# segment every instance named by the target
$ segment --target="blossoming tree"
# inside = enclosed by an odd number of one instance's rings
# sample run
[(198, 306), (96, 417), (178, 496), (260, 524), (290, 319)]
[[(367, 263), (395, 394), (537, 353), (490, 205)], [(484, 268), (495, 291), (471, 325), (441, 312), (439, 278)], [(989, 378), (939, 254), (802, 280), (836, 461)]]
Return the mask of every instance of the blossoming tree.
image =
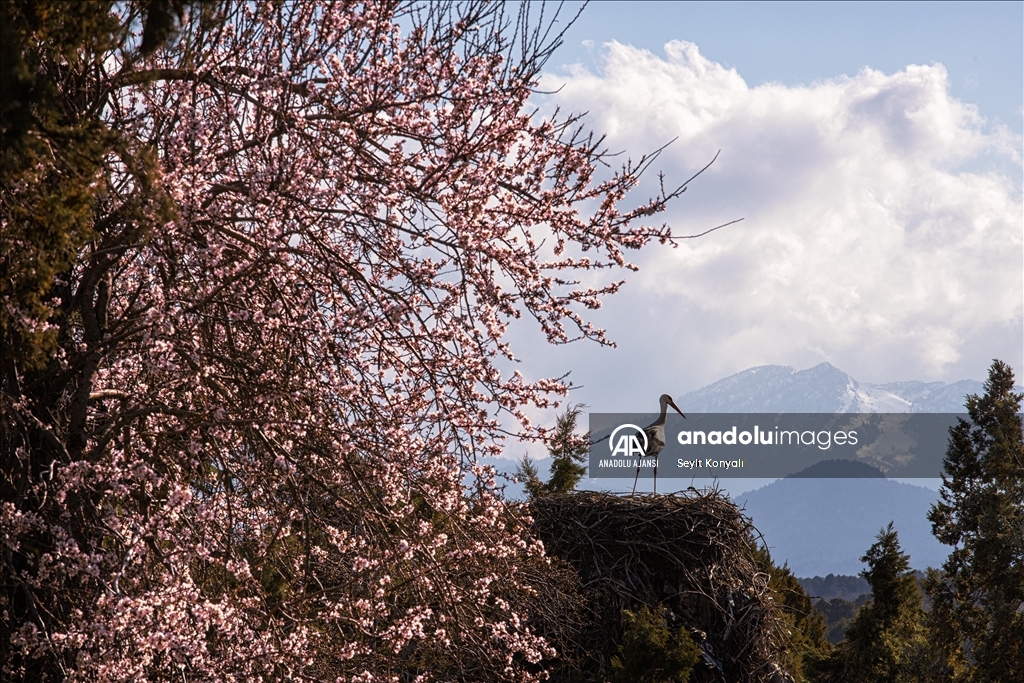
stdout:
[[(3, 668), (8, 680), (527, 680), (539, 676), (536, 662), (557, 655), (533, 627), (545, 606), (531, 579), (543, 564), (542, 551), (501, 499), (492, 472), (477, 461), (501, 452), (504, 437), (539, 438), (525, 409), (551, 406), (566, 390), (559, 378), (531, 381), (502, 370), (513, 356), (504, 336), (510, 319), (531, 317), (553, 343), (606, 339), (582, 317), (619, 283), (580, 285), (574, 272), (630, 267), (622, 251), (673, 238), (667, 228), (637, 225), (682, 191), (669, 191), (628, 211), (619, 205), (651, 158), (597, 179), (603, 149), (574, 116), (540, 116), (528, 103), (541, 68), (560, 38), (529, 3), (514, 17), (500, 4), (296, 1), (190, 7), (175, 36), (150, 55), (138, 50), (143, 2), (99, 3), (96, 10), (110, 23), (110, 40), (54, 56), (40, 39), (26, 29), (41, 75), (58, 89), (64, 120), (90, 120), (102, 138), (88, 185), (88, 221), (63, 268), (39, 286), (31, 302), (18, 294), (19, 279), (40, 271), (49, 254), (28, 239), (39, 216), (26, 209), (38, 185), (5, 181), (2, 210), (6, 287), (3, 297)], [(31, 168), (63, 164), (59, 145)]]

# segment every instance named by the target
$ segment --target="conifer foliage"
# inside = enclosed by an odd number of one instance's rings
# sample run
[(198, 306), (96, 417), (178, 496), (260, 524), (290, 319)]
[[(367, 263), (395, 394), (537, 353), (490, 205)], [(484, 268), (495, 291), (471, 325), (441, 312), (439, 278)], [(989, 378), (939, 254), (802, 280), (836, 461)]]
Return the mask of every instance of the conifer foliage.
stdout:
[[(574, 116), (535, 116), (527, 102), (559, 35), (540, 6), (476, 2), (127, 2), (90, 4), (103, 40), (67, 30), (68, 53), (55, 54), (46, 27), (71, 28), (83, 13), (75, 3), (5, 3), (5, 40), (14, 33), (25, 50), (14, 83), (61, 107), (46, 137), (28, 117), (21, 133), (36, 137), (4, 156), (2, 332), (5, 350), (1, 374), (3, 680), (133, 681), (144, 680), (530, 680), (532, 664), (555, 653), (528, 626), (532, 592), (521, 571), (542, 553), (477, 459), (498, 454), (510, 429), (527, 440), (544, 438), (525, 411), (552, 406), (567, 388), (558, 378), (530, 381), (498, 368), (514, 356), (504, 336), (510, 318), (530, 318), (552, 342), (607, 341), (582, 315), (620, 285), (613, 279), (582, 287), (574, 272), (631, 267), (623, 252), (673, 238), (668, 228), (639, 225), (682, 189), (627, 209), (620, 204), (650, 157), (596, 180), (604, 152)], [(44, 239), (33, 227), (66, 194), (68, 215), (48, 223)], [(157, 24), (141, 20), (153, 8), (163, 8)]]
[(922, 601), (916, 578), (909, 564), (909, 557), (900, 547), (897, 533), (891, 523), (880, 531), (875, 542), (861, 559), (867, 566), (861, 574), (871, 586), (872, 600), (860, 609), (846, 632), (844, 641), (822, 665), (818, 680), (851, 683), (910, 683), (921, 680), (920, 674), (925, 647)]
[(934, 505), (929, 515), (937, 539), (953, 548), (941, 572), (930, 572), (924, 585), (932, 601), (931, 620), (934, 640), (941, 650), (942, 668), (957, 681), (988, 682), (1016, 680), (1024, 669), (1024, 439), (1020, 414), (1022, 395), (1015, 392), (1012, 368), (999, 360), (992, 362), (984, 395), (967, 397), (968, 420), (961, 419), (950, 431), (940, 502)]
[(520, 480), (531, 498), (550, 493), (562, 493), (574, 490), (579, 481), (586, 473), (586, 457), (589, 451), (589, 433), (582, 435), (576, 433), (578, 420), (585, 405), (569, 405), (564, 412), (557, 417), (555, 427), (548, 440), (548, 449), (552, 459), (550, 471), (551, 476), (547, 484), (541, 481), (535, 464), (528, 456), (524, 456), (517, 469), (516, 476)]
[(612, 660), (612, 683), (687, 683), (695, 666), (700, 658), (700, 651), (685, 627), (670, 628), (664, 616), (665, 610), (660, 604), (654, 608), (643, 604), (637, 611), (625, 610), (623, 616), (625, 628), (618, 654)]

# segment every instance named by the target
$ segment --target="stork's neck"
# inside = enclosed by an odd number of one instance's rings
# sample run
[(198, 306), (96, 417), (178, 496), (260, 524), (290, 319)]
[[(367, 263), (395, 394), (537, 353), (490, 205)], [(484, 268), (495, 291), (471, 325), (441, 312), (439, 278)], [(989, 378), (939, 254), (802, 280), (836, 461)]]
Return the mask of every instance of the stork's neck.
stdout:
[(667, 420), (667, 410), (668, 406), (667, 402), (661, 402), (661, 411), (658, 420), (653, 424), (658, 425), (664, 425)]

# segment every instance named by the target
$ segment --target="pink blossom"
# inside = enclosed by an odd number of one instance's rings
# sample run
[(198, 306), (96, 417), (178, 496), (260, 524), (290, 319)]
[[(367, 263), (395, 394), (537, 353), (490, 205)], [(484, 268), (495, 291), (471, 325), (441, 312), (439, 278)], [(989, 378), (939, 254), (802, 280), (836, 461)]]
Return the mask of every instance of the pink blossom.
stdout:
[[(529, 105), (545, 46), (524, 56), (498, 5), (297, 2), (226, 3), (223, 17), (191, 11), (176, 39), (147, 59), (136, 56), (139, 2), (115, 4), (125, 41), (100, 57), (68, 103), (84, 98), (116, 141), (99, 172), (94, 233), (76, 256), (62, 300), (53, 299), (45, 321), (8, 315), (14, 327), (60, 329), (49, 369), (21, 372), (18, 388), (5, 383), (2, 407), (18, 497), (0, 505), (0, 537), (12, 563), (4, 570), (41, 609), (12, 615), (5, 678), (41, 669), (68, 681), (198, 680), (319, 680), (325, 670), (341, 681), (400, 680), (410, 652), (431, 650), (430, 660), (463, 657), (487, 680), (531, 681), (540, 677), (519, 664), (557, 655), (531, 628), (521, 565), (544, 554), (517, 510), (502, 499), (495, 471), (479, 460), (503, 453), (508, 437), (539, 441), (546, 434), (527, 419), (527, 411), (552, 407), (568, 390), (562, 377), (530, 381), (501, 362), (515, 357), (505, 336), (511, 319), (530, 319), (552, 343), (612, 341), (585, 319), (622, 281), (579, 285), (578, 271), (633, 270), (623, 252), (672, 235), (667, 228), (642, 226), (673, 194), (627, 210), (621, 203), (649, 158), (598, 181), (595, 171), (607, 158), (576, 116), (533, 117)], [(415, 673), (418, 681), (451, 679), (440, 670)]]

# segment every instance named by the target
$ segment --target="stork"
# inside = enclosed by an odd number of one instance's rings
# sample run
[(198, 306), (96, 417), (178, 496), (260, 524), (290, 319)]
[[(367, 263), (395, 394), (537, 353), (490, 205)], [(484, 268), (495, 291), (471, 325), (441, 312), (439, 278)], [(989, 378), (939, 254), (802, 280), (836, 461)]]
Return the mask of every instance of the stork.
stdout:
[[(665, 426), (667, 419), (667, 410), (670, 406), (684, 418), (686, 417), (674, 402), (671, 396), (663, 393), (660, 398), (660, 414), (657, 420), (644, 429), (648, 442), (648, 452), (644, 455), (655, 458), (654, 475), (654, 490), (656, 494), (656, 483), (658, 456), (666, 444), (665, 435)], [(640, 471), (640, 464), (638, 465), (632, 496), (634, 495)]]

